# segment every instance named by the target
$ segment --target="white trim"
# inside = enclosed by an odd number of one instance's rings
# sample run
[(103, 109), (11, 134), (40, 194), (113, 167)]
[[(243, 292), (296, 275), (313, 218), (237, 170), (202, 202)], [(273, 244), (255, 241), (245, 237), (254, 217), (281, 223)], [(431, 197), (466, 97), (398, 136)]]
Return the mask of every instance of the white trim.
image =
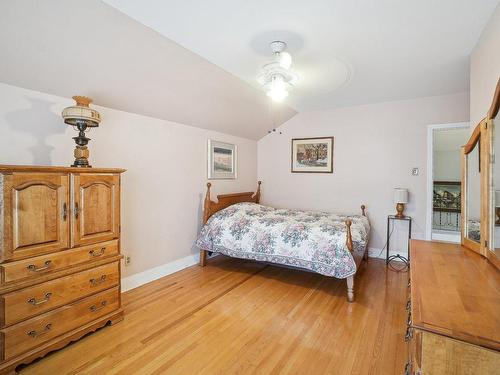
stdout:
[(386, 257), (386, 249), (372, 248), (368, 248), (368, 256), (371, 258), (384, 259), (385, 261)]
[(168, 275), (199, 263), (199, 254), (193, 254), (186, 257), (161, 265), (142, 272), (131, 275), (122, 279), (121, 290), (123, 292), (130, 290)]
[(433, 152), (434, 130), (444, 129), (463, 128), (470, 128), (470, 123), (466, 122), (462, 122), (458, 123), (438, 124), (428, 125), (427, 136), (427, 184), (426, 207), (426, 224), (425, 239), (429, 241), (432, 240), (432, 216), (433, 212), (432, 208), (433, 186)]

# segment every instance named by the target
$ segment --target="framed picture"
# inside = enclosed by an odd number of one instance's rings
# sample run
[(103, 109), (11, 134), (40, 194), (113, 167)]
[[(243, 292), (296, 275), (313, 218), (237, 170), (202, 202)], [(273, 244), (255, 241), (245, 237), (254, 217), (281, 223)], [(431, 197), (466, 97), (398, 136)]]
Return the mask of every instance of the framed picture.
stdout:
[(292, 140), (291, 173), (333, 173), (333, 159), (334, 137), (319, 137), (317, 138), (297, 138)]
[(455, 212), (457, 213), (461, 212), (461, 181), (434, 181), (433, 186), (433, 211), (450, 212)]
[(236, 171), (237, 167), (237, 146), (233, 144), (225, 143), (212, 140), (208, 140), (208, 179), (236, 179), (237, 177)]

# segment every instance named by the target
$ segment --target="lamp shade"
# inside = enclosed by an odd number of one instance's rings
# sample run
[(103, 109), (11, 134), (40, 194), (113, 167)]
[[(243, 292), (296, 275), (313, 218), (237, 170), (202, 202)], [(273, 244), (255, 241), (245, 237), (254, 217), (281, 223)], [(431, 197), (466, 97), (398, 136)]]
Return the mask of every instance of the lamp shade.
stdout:
[(401, 203), (405, 204), (408, 202), (408, 198), (409, 192), (408, 194), (408, 189), (402, 188), (395, 188), (394, 191), (394, 203)]
[(500, 207), (500, 190), (496, 190), (495, 193), (495, 207)]
[(65, 123), (71, 125), (76, 126), (78, 121), (84, 123), (88, 127), (97, 127), (101, 121), (99, 112), (89, 107), (89, 105), (93, 100), (89, 98), (84, 96), (73, 96), (73, 98), (76, 102), (76, 105), (68, 107), (63, 110), (62, 115)]

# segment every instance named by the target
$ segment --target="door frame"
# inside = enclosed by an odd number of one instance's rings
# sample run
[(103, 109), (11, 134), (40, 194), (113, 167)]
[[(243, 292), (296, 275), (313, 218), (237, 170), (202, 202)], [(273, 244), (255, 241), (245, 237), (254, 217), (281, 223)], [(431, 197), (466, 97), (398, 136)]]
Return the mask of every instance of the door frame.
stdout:
[(432, 227), (433, 209), (432, 205), (433, 189), (433, 154), (434, 130), (451, 129), (470, 128), (470, 122), (460, 122), (458, 123), (432, 124), (428, 125), (427, 132), (427, 178), (426, 182), (427, 186), (426, 205), (426, 231), (425, 236), (426, 240), (431, 241), (432, 239)]

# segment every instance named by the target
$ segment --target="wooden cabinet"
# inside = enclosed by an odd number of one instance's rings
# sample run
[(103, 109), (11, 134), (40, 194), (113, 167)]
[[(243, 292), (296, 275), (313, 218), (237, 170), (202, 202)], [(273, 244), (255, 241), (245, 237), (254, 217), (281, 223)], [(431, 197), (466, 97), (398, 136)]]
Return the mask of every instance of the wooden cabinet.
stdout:
[(12, 372), (18, 364), (27, 363), (80, 337), (106, 324), (121, 320), (123, 315), (120, 303), (120, 175), (124, 170), (116, 169), (10, 166), (0, 166), (0, 373)]
[(69, 175), (60, 173), (26, 173), (20, 172), (0, 175), (0, 192), (4, 206), (1, 216), (4, 222), (0, 224), (3, 228), (1, 260), (19, 259), (68, 248), (69, 230)]
[(409, 358), (406, 374), (433, 375), (497, 374), (500, 367), (500, 321), (498, 317), (500, 310), (500, 275), (493, 265), (479, 255), (459, 245), (443, 243), (414, 240), (411, 243), (411, 255), (408, 309), (408, 328), (405, 336), (409, 346)]
[(118, 238), (120, 221), (119, 212), (120, 201), (119, 192), (119, 175), (93, 174), (76, 174), (72, 176), (73, 180), (73, 238), (72, 236), (73, 246), (77, 246), (110, 240), (111, 239)]

